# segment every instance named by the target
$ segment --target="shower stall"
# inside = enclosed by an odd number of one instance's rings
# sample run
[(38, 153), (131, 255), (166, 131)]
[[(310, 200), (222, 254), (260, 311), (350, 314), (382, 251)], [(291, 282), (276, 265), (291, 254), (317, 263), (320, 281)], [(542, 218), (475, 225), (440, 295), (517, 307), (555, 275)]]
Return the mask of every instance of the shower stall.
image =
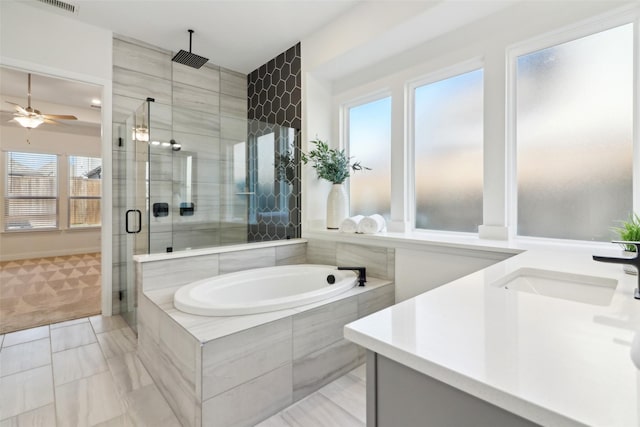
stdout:
[(300, 130), (251, 120), (220, 120), (213, 123), (202, 123), (192, 110), (178, 108), (148, 99), (123, 123), (114, 123), (114, 221), (113, 312), (121, 314), (134, 329), (136, 324), (136, 294), (133, 255), (152, 254), (262, 241), (300, 237)]

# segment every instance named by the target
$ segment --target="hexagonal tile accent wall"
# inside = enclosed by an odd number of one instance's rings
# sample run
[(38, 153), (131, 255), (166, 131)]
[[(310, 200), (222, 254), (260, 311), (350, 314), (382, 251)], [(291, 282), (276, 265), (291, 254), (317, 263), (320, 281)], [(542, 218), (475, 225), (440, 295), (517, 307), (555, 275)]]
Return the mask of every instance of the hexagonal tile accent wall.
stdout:
[[(248, 241), (265, 241), (301, 237), (300, 155), (301, 139), (301, 59), (300, 42), (249, 74), (248, 79), (248, 110), (249, 128), (248, 133), (249, 185), (253, 194), (249, 209)], [(274, 169), (265, 171), (265, 165)]]

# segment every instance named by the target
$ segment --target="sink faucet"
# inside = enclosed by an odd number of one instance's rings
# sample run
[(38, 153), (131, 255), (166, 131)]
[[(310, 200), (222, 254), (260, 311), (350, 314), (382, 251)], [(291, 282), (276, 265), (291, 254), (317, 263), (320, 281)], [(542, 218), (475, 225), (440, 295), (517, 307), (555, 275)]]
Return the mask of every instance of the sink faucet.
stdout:
[(640, 300), (640, 257), (639, 250), (640, 242), (624, 241), (612, 241), (612, 243), (622, 244), (627, 245), (633, 245), (636, 250), (636, 256), (632, 258), (627, 258), (623, 257), (619, 258), (615, 257), (593, 256), (593, 260), (603, 262), (621, 264), (626, 264), (634, 266), (639, 272), (638, 277), (638, 286), (635, 290), (634, 294), (634, 298)]
[(359, 286), (365, 286), (366, 278), (366, 268), (364, 267), (339, 267), (336, 269), (341, 270), (349, 270), (358, 271), (358, 280)]

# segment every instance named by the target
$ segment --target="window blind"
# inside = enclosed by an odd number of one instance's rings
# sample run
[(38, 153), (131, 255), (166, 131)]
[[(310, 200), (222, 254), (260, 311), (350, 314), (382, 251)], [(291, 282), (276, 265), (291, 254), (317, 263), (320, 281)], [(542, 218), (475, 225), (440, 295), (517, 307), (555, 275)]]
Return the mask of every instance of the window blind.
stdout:
[(56, 228), (58, 224), (57, 181), (57, 155), (48, 154), (13, 152), (8, 152), (7, 157), (4, 223), (5, 230), (36, 229)]

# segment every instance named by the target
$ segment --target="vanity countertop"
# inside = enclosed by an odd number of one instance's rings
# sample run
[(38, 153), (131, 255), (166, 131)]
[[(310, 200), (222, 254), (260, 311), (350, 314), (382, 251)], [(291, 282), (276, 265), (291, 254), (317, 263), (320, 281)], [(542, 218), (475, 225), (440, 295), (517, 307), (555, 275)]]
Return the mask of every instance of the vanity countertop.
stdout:
[[(346, 325), (344, 337), (370, 350), (539, 424), (559, 426), (640, 426), (640, 372), (632, 360), (632, 342), (640, 353), (640, 319), (640, 301), (632, 298), (638, 277), (625, 274), (620, 265), (599, 263), (592, 260), (589, 254), (542, 250), (531, 250)], [(606, 305), (597, 305), (513, 290), (497, 285), (505, 277), (523, 268), (547, 270), (618, 280), (618, 284)]]

